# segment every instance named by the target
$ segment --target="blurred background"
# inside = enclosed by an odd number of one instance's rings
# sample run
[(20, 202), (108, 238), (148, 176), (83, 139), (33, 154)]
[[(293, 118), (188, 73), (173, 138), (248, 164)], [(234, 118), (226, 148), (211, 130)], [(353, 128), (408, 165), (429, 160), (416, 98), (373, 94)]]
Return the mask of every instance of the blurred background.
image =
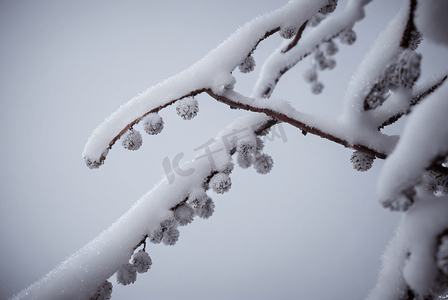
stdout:
[[(0, 299), (6, 299), (36, 281), (107, 228), (165, 175), (162, 160), (184, 152), (183, 162), (193, 159), (197, 153), (193, 150), (209, 141), (224, 127), (247, 112), (231, 109), (205, 95), (197, 96), (201, 110), (195, 119), (186, 122), (177, 116), (173, 106), (160, 112), (165, 122), (165, 129), (158, 137), (144, 135), (143, 146), (137, 152), (125, 151), (118, 142), (110, 152), (104, 166), (97, 170), (87, 169), (81, 154), (89, 136), (102, 120), (135, 95), (190, 66), (222, 42), (241, 25), (262, 14), (275, 10), (287, 2), (272, 0), (182, 1), (178, 0), (160, 1), (147, 0), (113, 1), (0, 0), (0, 126), (2, 133), (0, 158)], [(284, 124), (286, 140), (278, 138), (266, 143), (265, 152), (273, 157), (274, 167), (270, 174), (260, 175), (252, 169), (243, 170), (236, 166), (232, 176), (233, 188), (224, 195), (211, 194), (216, 206), (214, 215), (208, 220), (197, 219), (188, 226), (180, 228), (180, 239), (174, 247), (148, 244), (147, 250), (153, 259), (153, 267), (130, 286), (118, 286), (114, 277), (110, 279), (114, 286), (113, 299), (329, 299), (363, 299), (375, 285), (381, 256), (401, 216), (382, 208), (375, 196), (375, 181), (383, 162), (378, 159), (370, 171), (361, 174), (354, 170), (349, 160), (352, 151), (332, 142), (311, 135), (303, 136), (299, 130)], [(300, 111), (326, 115), (338, 115), (345, 87), (370, 44), (401, 6), (403, 1), (377, 0), (367, 6), (365, 19), (353, 27), (359, 37), (353, 46), (340, 45), (335, 69), (318, 73), (326, 88), (319, 97), (310, 93), (310, 86), (302, 80), (302, 72), (310, 67), (309, 59), (304, 60), (282, 78), (272, 97), (287, 100)], [(249, 96), (264, 59), (280, 45), (282, 38), (277, 34), (260, 44), (254, 56), (258, 66), (252, 74), (234, 73), (237, 80), (236, 91)], [(440, 70), (448, 52), (424, 41), (419, 51), (423, 56), (423, 79)], [(385, 132), (398, 134), (404, 123), (400, 122)], [(340, 0), (336, 14), (344, 9), (347, 1)]]

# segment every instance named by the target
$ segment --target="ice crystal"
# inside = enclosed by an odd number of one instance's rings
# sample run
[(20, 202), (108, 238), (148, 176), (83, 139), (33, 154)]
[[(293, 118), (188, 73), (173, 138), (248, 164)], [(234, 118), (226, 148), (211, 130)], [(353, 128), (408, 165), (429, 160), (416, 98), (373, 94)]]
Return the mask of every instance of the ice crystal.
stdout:
[(142, 143), (142, 137), (139, 131), (135, 130), (131, 127), (126, 134), (122, 137), (122, 146), (126, 149), (134, 151), (139, 149), (141, 147)]
[(137, 275), (137, 268), (133, 265), (129, 263), (127, 263), (122, 266), (116, 273), (117, 281), (118, 283), (123, 285), (127, 285), (136, 281)]
[(143, 120), (143, 128), (145, 132), (151, 135), (156, 135), (160, 133), (163, 129), (164, 128), (164, 124), (163, 120), (158, 113), (149, 113)]
[(145, 251), (141, 250), (138, 251), (138, 252), (133, 255), (133, 265), (135, 266), (138, 273), (144, 273), (148, 271), (151, 267), (152, 263), (152, 259), (150, 257)]
[(190, 120), (194, 118), (197, 114), (199, 110), (198, 103), (196, 99), (192, 97), (188, 97), (190, 98), (185, 98), (180, 100), (177, 102), (176, 111), (179, 116), (180, 116), (185, 120)]
[(363, 152), (358, 151), (354, 151), (350, 159), (353, 165), (353, 168), (361, 172), (369, 170), (372, 166), (375, 157), (369, 154), (367, 154)]

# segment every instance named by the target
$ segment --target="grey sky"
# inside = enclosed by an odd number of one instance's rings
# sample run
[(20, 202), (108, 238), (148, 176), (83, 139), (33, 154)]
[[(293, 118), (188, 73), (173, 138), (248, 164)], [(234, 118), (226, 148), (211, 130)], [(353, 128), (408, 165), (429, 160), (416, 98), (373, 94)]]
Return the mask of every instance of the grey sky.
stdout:
[[(117, 143), (100, 170), (89, 170), (80, 156), (88, 137), (104, 118), (138, 93), (193, 64), (247, 21), (284, 4), (275, 0), (181, 1), (6, 1), (0, 1), (0, 126), (3, 130), (0, 158), (0, 298), (9, 297), (37, 280), (108, 227), (164, 175), (162, 160), (184, 151), (184, 162), (198, 154), (193, 150), (211, 139), (225, 126), (246, 112), (232, 110), (206, 96), (199, 96), (200, 113), (193, 121), (180, 120), (172, 106), (161, 112), (166, 127), (159, 137), (144, 136), (143, 147), (136, 152), (126, 151)], [(277, 139), (267, 143), (266, 152), (274, 158), (274, 169), (269, 175), (259, 175), (253, 169), (243, 170), (237, 166), (232, 176), (233, 188), (223, 196), (211, 194), (216, 206), (214, 215), (208, 220), (197, 219), (190, 225), (181, 229), (179, 242), (175, 246), (149, 245), (147, 249), (153, 260), (153, 269), (139, 276), (136, 283), (125, 287), (118, 286), (113, 278), (113, 299), (328, 299), (329, 295), (338, 299), (363, 299), (374, 286), (380, 263), (379, 258), (393, 232), (400, 215), (382, 208), (375, 197), (375, 180), (382, 165), (378, 160), (368, 173), (359, 173), (352, 169), (349, 159), (351, 151), (331, 142), (309, 135), (305, 137), (291, 126), (284, 125), (288, 142)], [(301, 111), (337, 115), (340, 100), (351, 75), (373, 39), (400, 7), (401, 1), (377, 0), (367, 7), (365, 20), (355, 26), (359, 40), (352, 46), (341, 46), (336, 58), (337, 67), (321, 76), (326, 88), (320, 96), (313, 96), (300, 74), (311, 64), (307, 59), (282, 79), (273, 97), (285, 99)], [(251, 75), (237, 74), (236, 90), (249, 96), (263, 59), (279, 45), (281, 39), (277, 35), (261, 44), (255, 55), (257, 70)], [(430, 45), (422, 48), (424, 69), (423, 77), (436, 70), (438, 52)], [(344, 9), (346, 1), (340, 0), (339, 10)]]

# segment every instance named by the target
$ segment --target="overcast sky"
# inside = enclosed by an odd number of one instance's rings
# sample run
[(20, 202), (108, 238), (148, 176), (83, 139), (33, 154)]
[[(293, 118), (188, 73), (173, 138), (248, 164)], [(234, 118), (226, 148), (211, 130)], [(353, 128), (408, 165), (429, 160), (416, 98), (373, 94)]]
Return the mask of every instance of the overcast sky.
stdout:
[[(213, 138), (221, 129), (246, 112), (233, 110), (204, 95), (197, 97), (201, 110), (194, 120), (187, 122), (177, 117), (174, 106), (161, 112), (166, 127), (159, 137), (144, 136), (143, 146), (139, 151), (131, 152), (116, 144), (99, 171), (86, 168), (81, 154), (91, 132), (111, 113), (135, 95), (190, 66), (223, 41), (241, 25), (259, 15), (273, 10), (287, 2), (272, 0), (182, 1), (104, 1), (0, 0), (0, 126), (3, 130), (0, 154), (0, 299), (7, 298), (36, 281), (108, 227), (136, 201), (164, 176), (162, 161), (183, 152), (185, 161), (194, 158), (196, 148)], [(180, 228), (180, 238), (176, 246), (148, 245), (147, 250), (153, 260), (153, 268), (145, 274), (140, 274), (135, 284), (123, 287), (110, 280), (114, 285), (113, 299), (329, 299), (363, 299), (374, 286), (380, 265), (380, 257), (392, 235), (400, 216), (381, 207), (375, 195), (375, 181), (383, 162), (378, 160), (368, 173), (355, 172), (349, 160), (352, 151), (332, 142), (311, 135), (303, 136), (299, 130), (283, 124), (286, 139), (277, 138), (266, 143), (266, 152), (274, 158), (274, 168), (269, 175), (259, 175), (252, 169), (242, 170), (237, 166), (232, 176), (233, 188), (223, 196), (211, 194), (216, 206), (214, 215), (208, 220), (197, 219), (189, 226)], [(322, 73), (321, 79), (326, 87), (320, 96), (313, 95), (300, 74), (311, 65), (307, 59), (282, 78), (273, 97), (286, 99), (300, 111), (337, 116), (346, 84), (372, 41), (401, 5), (401, 1), (377, 0), (367, 6), (365, 19), (354, 27), (359, 39), (353, 46), (340, 45), (336, 69)], [(237, 74), (237, 91), (249, 96), (263, 61), (281, 42), (281, 38), (277, 34), (260, 45), (255, 55), (257, 70), (249, 75)], [(424, 43), (420, 51), (423, 55), (423, 79), (439, 70), (442, 51)], [(338, 11), (345, 7), (346, 1), (340, 0)], [(402, 123), (389, 131), (399, 132)]]

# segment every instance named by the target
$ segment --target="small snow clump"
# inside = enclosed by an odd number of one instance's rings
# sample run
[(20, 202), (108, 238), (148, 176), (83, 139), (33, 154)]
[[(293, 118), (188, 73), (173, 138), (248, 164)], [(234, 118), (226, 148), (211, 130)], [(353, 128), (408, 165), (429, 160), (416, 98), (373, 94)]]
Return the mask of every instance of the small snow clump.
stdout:
[(171, 227), (164, 233), (163, 242), (165, 245), (169, 245), (171, 246), (175, 245), (178, 240), (180, 233), (178, 229), (173, 226), (174, 227)]
[(298, 28), (296, 27), (284, 27), (283, 29), (282, 27), (279, 33), (281, 37), (285, 39), (289, 39), (293, 38), (296, 34), (298, 30)]
[(313, 67), (312, 69), (308, 69), (303, 72), (303, 77), (305, 82), (309, 83), (313, 83), (313, 82), (317, 81), (318, 75), (315, 69)]

